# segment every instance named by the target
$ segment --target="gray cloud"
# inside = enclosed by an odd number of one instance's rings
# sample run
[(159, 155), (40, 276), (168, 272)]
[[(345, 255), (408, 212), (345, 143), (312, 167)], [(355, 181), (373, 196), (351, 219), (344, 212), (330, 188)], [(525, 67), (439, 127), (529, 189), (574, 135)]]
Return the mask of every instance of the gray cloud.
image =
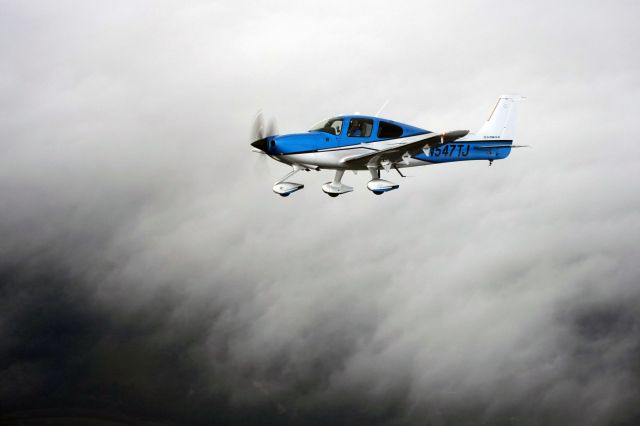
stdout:
[[(4, 3), (0, 8), (0, 201), (0, 411), (6, 421), (51, 416), (99, 417), (116, 423), (353, 424), (634, 424), (638, 421), (639, 233), (638, 146), (631, 137), (638, 111), (637, 5), (627, 1), (605, 6), (594, 2), (525, 5), (496, 2), (477, 4), (287, 3), (264, 4), (123, 2)], [(519, 125), (520, 143), (533, 145), (502, 162), (447, 165), (411, 170), (398, 191), (375, 198), (365, 190), (366, 175), (345, 177), (357, 191), (333, 201), (318, 190), (331, 172), (303, 174), (304, 190), (284, 200), (271, 193), (271, 183), (288, 171), (282, 165), (261, 161), (248, 149), (249, 127), (258, 107), (277, 117), (282, 132), (303, 130), (324, 116), (355, 111), (373, 114), (386, 99), (392, 99), (384, 115), (429, 129), (478, 128), (502, 92), (516, 92), (528, 96)]]

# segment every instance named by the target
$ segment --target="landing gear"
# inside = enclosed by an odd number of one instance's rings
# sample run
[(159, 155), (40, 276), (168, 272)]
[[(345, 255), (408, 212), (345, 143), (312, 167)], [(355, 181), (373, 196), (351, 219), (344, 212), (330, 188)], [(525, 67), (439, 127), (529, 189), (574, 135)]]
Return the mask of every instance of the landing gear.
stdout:
[(367, 183), (367, 188), (371, 191), (376, 195), (381, 195), (386, 192), (397, 189), (399, 185), (380, 178), (380, 170), (376, 167), (368, 167), (371, 174), (372, 180)]
[(325, 183), (322, 187), (323, 192), (327, 194), (332, 197), (337, 197), (338, 195), (353, 191), (352, 187), (340, 183), (344, 173), (344, 170), (336, 170), (336, 172), (333, 181)]
[(299, 166), (293, 165), (293, 170), (281, 179), (274, 184), (273, 189), (274, 192), (283, 197), (287, 197), (292, 193), (304, 188), (303, 184), (291, 182), (285, 182), (285, 180), (292, 176), (299, 171), (304, 169)]

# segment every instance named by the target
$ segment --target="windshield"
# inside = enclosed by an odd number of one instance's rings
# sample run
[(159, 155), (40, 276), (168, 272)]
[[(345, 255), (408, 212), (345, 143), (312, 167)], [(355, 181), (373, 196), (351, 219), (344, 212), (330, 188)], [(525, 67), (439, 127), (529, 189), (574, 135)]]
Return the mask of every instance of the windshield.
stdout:
[(330, 118), (332, 119), (322, 121), (312, 127), (309, 131), (311, 132), (315, 131), (319, 131), (335, 135), (339, 135), (342, 131), (343, 119), (341, 118)]

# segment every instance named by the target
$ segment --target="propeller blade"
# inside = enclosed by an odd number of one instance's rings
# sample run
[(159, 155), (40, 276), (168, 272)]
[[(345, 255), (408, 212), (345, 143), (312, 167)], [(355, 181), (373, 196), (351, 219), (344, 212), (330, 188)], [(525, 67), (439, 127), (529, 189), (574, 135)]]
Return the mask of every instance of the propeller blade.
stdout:
[(272, 136), (276, 135), (278, 133), (276, 121), (277, 120), (274, 119), (270, 120), (266, 128), (266, 134), (262, 137)]
[(254, 123), (252, 128), (251, 139), (254, 140), (258, 140), (263, 138), (266, 136), (264, 130), (265, 126), (264, 125), (264, 118), (261, 110), (259, 110), (255, 118)]
[(253, 159), (252, 166), (254, 170), (258, 171), (262, 170), (263, 172), (268, 166), (268, 156), (265, 151), (252, 146), (252, 152), (256, 155), (252, 155)]
[(254, 121), (252, 129), (252, 138), (253, 142), (251, 144), (254, 148), (263, 152), (266, 153), (268, 145), (268, 138), (277, 134), (277, 127), (275, 119), (270, 120), (269, 122), (265, 124), (264, 116), (261, 110), (259, 110)]

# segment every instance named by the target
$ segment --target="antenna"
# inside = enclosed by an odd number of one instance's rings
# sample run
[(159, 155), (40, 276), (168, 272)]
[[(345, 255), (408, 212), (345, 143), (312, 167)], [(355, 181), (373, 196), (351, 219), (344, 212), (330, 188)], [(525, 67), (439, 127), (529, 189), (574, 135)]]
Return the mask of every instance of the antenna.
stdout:
[(378, 117), (381, 112), (382, 112), (389, 102), (388, 98), (379, 109), (374, 116), (374, 117)]

